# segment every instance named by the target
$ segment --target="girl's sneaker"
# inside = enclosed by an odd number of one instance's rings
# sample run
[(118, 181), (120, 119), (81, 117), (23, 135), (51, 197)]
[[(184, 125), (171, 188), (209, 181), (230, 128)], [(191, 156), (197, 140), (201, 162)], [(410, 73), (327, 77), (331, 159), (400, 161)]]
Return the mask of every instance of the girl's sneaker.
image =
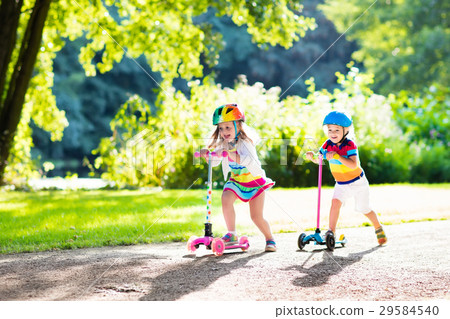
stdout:
[(277, 250), (275, 241), (273, 240), (267, 240), (266, 243), (265, 252), (275, 252)]
[(238, 243), (238, 237), (235, 235), (231, 233), (228, 233), (222, 237), (223, 242), (224, 240), (225, 245), (233, 245)]
[(377, 238), (379, 245), (382, 245), (386, 243), (387, 241), (387, 239), (384, 231), (382, 227), (376, 229), (375, 234), (376, 232)]

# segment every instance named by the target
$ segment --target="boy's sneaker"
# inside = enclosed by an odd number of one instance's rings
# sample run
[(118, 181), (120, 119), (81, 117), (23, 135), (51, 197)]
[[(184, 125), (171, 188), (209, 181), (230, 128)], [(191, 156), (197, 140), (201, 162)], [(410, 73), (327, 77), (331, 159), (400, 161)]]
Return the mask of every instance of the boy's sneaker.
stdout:
[(325, 241), (328, 235), (332, 235), (334, 238), (334, 234), (332, 230), (327, 230), (327, 231), (324, 236)]
[(265, 252), (276, 252), (277, 248), (276, 249), (276, 244), (274, 240), (267, 240), (266, 243)]
[(228, 233), (222, 237), (223, 242), (224, 240), (225, 245), (233, 245), (238, 243), (238, 239), (237, 235), (235, 235), (231, 233)]
[(375, 234), (376, 232), (378, 242), (380, 246), (385, 244), (387, 241), (387, 239), (384, 231), (382, 227), (381, 227), (377, 229), (376, 228)]

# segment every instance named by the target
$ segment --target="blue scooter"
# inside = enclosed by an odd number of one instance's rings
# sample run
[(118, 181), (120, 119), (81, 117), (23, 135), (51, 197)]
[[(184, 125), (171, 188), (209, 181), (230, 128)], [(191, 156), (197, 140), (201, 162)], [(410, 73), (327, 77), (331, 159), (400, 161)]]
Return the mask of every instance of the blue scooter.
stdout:
[[(317, 227), (314, 234), (308, 235), (304, 233), (301, 233), (298, 239), (298, 246), (301, 251), (304, 247), (311, 242), (317, 245), (326, 245), (329, 250), (332, 251), (334, 250), (336, 244), (340, 244), (344, 247), (347, 242), (347, 240), (343, 234), (340, 237), (338, 241), (336, 241), (333, 232), (328, 232), (324, 235), (321, 234), (320, 225), (320, 211), (321, 195), (322, 173), (323, 159), (323, 155), (319, 153), (313, 157), (319, 159), (318, 189), (318, 197), (317, 220)], [(306, 154), (304, 154), (303, 158), (306, 159)]]

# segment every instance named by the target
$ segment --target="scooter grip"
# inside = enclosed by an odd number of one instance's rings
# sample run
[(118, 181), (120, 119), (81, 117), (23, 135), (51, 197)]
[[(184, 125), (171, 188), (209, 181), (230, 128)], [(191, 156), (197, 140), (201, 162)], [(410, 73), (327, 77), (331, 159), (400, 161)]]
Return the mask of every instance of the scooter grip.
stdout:
[[(218, 157), (216, 158), (224, 157), (228, 156), (228, 152), (226, 151), (222, 151), (220, 154), (214, 151), (212, 151), (211, 154), (212, 157)], [(198, 151), (194, 153), (194, 156), (198, 158), (199, 157), (201, 156), (200, 151), (199, 153)], [(209, 151), (208, 151), (206, 155), (209, 155)]]
[(218, 153), (214, 151), (212, 153), (211, 151), (211, 156), (214, 157), (220, 158), (222, 157), (226, 157), (228, 155), (227, 151), (223, 151), (219, 153)]
[[(318, 159), (319, 158), (319, 154), (318, 153), (313, 155), (313, 159)], [(307, 155), (305, 152), (303, 155), (303, 159), (306, 160), (307, 160)]]

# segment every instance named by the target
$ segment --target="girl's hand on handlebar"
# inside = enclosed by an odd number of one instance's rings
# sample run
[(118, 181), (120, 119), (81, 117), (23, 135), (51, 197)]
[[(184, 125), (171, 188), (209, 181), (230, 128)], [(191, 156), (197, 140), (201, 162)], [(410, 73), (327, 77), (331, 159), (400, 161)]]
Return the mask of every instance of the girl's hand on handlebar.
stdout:
[(206, 148), (202, 149), (200, 151), (200, 156), (206, 159), (208, 159), (209, 150)]

